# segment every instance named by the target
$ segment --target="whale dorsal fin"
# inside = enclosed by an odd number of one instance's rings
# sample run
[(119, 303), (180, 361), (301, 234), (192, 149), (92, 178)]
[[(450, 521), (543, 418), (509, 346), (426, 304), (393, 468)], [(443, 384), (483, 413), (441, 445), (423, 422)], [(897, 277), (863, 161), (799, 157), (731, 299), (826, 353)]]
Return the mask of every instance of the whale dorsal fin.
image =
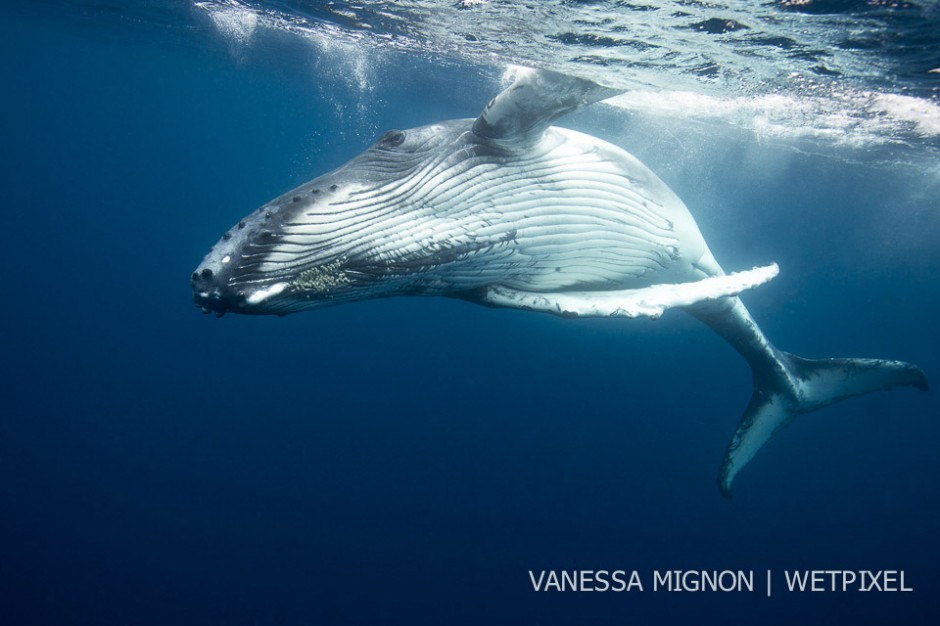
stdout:
[(618, 95), (622, 91), (601, 86), (590, 81), (547, 70), (525, 70), (520, 72), (514, 82), (490, 101), (473, 125), (473, 133), (480, 137), (506, 147), (531, 145), (540, 139), (545, 129), (557, 118), (590, 104)]

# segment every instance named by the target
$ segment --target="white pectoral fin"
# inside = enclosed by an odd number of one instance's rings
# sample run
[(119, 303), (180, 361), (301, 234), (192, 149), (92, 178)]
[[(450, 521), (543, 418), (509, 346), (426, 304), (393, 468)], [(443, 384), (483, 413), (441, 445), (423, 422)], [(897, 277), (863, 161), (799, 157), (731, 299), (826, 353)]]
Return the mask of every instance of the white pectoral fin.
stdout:
[(692, 282), (673, 284), (660, 284), (638, 289), (611, 291), (594, 291), (538, 293), (497, 286), (488, 287), (483, 300), (492, 305), (547, 312), (563, 316), (626, 317), (634, 318), (643, 316), (657, 318), (668, 308), (688, 306), (701, 302), (739, 294), (743, 291), (766, 283), (778, 274), (778, 265), (772, 264), (767, 266)]

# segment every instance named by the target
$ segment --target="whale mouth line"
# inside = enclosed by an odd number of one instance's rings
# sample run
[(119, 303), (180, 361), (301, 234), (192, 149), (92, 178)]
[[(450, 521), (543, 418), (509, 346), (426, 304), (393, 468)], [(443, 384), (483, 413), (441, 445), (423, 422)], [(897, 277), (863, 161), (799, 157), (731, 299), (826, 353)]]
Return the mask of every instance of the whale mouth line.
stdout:
[(251, 315), (271, 314), (281, 316), (298, 309), (290, 300), (289, 296), (297, 291), (295, 286), (288, 281), (270, 282), (264, 285), (246, 289), (244, 285), (234, 285), (230, 282), (211, 283), (212, 277), (211, 273), (207, 276), (203, 271), (192, 274), (193, 304), (205, 314), (213, 314), (217, 317), (221, 317), (227, 312)]
[(208, 290), (199, 290), (194, 287), (193, 296), (194, 305), (205, 314), (215, 313), (216, 317), (221, 317), (227, 312), (240, 310), (245, 298), (236, 294), (230, 295), (223, 294), (220, 290), (216, 289)]

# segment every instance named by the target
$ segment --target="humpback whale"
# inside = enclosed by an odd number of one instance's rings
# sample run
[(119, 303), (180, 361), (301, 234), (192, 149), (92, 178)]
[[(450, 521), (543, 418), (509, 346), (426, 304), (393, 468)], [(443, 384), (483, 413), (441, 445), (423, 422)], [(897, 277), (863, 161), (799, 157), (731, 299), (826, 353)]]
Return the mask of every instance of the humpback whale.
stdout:
[(711, 327), (745, 358), (753, 371), (753, 393), (725, 452), (718, 478), (719, 490), (729, 498), (735, 477), (773, 435), (798, 416), (849, 397), (898, 386), (928, 387), (922, 370), (906, 362), (877, 359), (804, 359), (779, 350), (768, 341), (737, 296), (772, 279), (779, 270), (774, 264), (726, 274), (713, 256), (687, 207), (652, 171), (624, 150), (598, 138), (552, 125), (559, 116), (621, 93), (586, 80), (545, 70), (528, 70), (488, 103), (478, 118), (445, 121), (414, 129), (387, 131), (375, 144), (346, 164), (268, 202), (225, 233), (190, 277), (195, 302), (206, 313), (283, 314), (370, 298), (404, 295), (449, 296), (486, 305), (540, 311), (563, 316), (658, 317), (668, 308), (682, 309)]

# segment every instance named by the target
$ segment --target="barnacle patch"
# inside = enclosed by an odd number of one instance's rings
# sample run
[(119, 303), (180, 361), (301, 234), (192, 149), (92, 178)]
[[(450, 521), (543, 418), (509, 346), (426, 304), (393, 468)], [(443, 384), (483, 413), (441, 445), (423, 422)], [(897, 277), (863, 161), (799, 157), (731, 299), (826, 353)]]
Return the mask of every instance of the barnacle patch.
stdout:
[(341, 258), (329, 263), (304, 270), (292, 281), (292, 285), (298, 290), (321, 293), (330, 291), (338, 287), (348, 284), (350, 280), (346, 274), (341, 268), (345, 260)]

